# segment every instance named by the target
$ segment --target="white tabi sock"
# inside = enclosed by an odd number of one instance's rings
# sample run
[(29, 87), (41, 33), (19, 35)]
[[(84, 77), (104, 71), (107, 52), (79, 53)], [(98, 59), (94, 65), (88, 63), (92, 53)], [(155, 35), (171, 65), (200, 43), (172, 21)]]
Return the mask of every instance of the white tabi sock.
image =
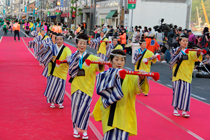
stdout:
[(178, 110), (174, 109), (174, 113), (178, 113)]
[(182, 111), (182, 115), (186, 113), (186, 111)]
[(60, 106), (62, 106), (62, 104), (57, 104)]
[(78, 132), (74, 127), (74, 134), (78, 134)]
[(86, 136), (87, 134), (87, 132), (85, 132), (84, 131), (83, 136)]
[(52, 106), (54, 106), (54, 103), (51, 103)]

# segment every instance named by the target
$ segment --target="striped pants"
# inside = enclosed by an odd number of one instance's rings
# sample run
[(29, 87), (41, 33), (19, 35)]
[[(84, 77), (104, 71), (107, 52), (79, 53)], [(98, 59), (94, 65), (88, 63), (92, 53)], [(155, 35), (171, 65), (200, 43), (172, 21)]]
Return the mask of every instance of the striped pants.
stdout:
[(88, 126), (89, 119), (90, 113), (90, 104), (92, 100), (92, 98), (85, 93), (79, 90), (77, 90), (77, 91), (73, 93), (71, 97), (72, 100), (71, 105), (71, 112), (73, 125), (74, 129), (76, 126), (81, 129), (83, 130), (87, 130)]
[(48, 76), (48, 66), (45, 66), (43, 71), (42, 75), (47, 78)]
[(128, 132), (121, 130), (117, 128), (115, 128), (111, 130), (106, 132), (104, 135), (103, 140), (128, 140), (129, 134)]
[(190, 99), (191, 95), (190, 91), (191, 87), (190, 88), (191, 84), (181, 80), (179, 80), (177, 81), (172, 82), (173, 88), (173, 99), (172, 106), (175, 106), (173, 107), (180, 109), (178, 110), (190, 111)]
[(101, 53), (99, 53), (96, 55), (102, 59), (102, 60), (107, 61), (108, 57), (107, 59), (107, 56)]
[(62, 104), (64, 100), (65, 88), (66, 80), (65, 80), (52, 75), (48, 77), (47, 80), (47, 85), (44, 95), (45, 96), (47, 97), (47, 103), (49, 103)]

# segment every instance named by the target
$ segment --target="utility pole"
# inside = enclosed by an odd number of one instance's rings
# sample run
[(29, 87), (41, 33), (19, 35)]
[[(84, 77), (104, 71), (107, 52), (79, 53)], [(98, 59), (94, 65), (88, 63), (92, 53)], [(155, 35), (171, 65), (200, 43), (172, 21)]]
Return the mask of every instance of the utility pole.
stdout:
[(123, 0), (120, 0), (120, 3), (118, 7), (118, 13), (119, 11), (118, 16), (118, 25), (120, 25), (121, 19), (121, 14), (122, 16), (121, 12), (122, 14), (122, 8)]
[(28, 2), (28, 4), (27, 8), (28, 6), (27, 10), (28, 14), (27, 13), (28, 17), (28, 22), (29, 20), (29, 0), (28, 0), (27, 4)]
[(39, 21), (42, 21), (42, 1), (44, 0), (41, 0), (41, 20)]

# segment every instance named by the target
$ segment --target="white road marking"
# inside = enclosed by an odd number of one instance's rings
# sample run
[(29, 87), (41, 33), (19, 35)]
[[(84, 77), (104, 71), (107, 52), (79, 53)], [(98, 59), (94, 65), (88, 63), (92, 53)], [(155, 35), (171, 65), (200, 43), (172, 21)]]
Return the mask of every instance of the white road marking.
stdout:
[[(201, 100), (207, 100), (207, 99), (199, 96), (191, 93), (191, 97), (192, 96)], [(168, 84), (165, 85), (169, 87), (172, 88), (172, 85)]]
[(23, 38), (22, 36), (21, 38), (23, 41), (25, 45), (28, 50), (34, 57), (35, 59), (35, 56), (27, 46), (24, 39)]
[(207, 99), (196, 95), (191, 93), (191, 96), (195, 97), (201, 100), (207, 100)]
[(172, 85), (168, 84), (165, 85), (172, 88)]
[(29, 37), (26, 33), (21, 30), (20, 30), (22, 33), (28, 37)]
[(3, 35), (0, 39), (0, 44), (3, 38)]
[(205, 140), (203, 138), (189, 130), (181, 125), (174, 121), (168, 117), (164, 115), (158, 111), (144, 103), (138, 100), (135, 100), (141, 104), (154, 112), (164, 118), (170, 122), (174, 124), (189, 134), (199, 140)]
[(132, 70), (134, 69), (128, 68), (130, 67), (125, 67), (125, 69), (133, 71)]
[(157, 82), (161, 82), (159, 79)]

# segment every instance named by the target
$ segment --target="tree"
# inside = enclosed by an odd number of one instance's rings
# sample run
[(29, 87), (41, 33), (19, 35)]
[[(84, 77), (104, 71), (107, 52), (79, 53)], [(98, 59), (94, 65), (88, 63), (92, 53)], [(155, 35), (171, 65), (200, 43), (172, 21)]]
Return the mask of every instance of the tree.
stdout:
[[(191, 19), (191, 21), (198, 23), (198, 19), (196, 6), (197, 8), (198, 6), (199, 16), (200, 18), (201, 16), (202, 22), (203, 25), (206, 21), (203, 10), (201, 3), (201, 0), (193, 0), (192, 3)], [(210, 18), (210, 0), (203, 0), (205, 7), (208, 18), (209, 16)], [(210, 20), (209, 18), (208, 19)]]
[(39, 16), (36, 20), (36, 22), (40, 23), (38, 22), (40, 22)]
[[(71, 2), (70, 11), (71, 15), (75, 14), (75, 21), (74, 23), (76, 28), (76, 17), (81, 15), (82, 13), (83, 12), (79, 12), (83, 9), (79, 8), (78, 4), (79, 0), (71, 0), (70, 4)], [(72, 20), (72, 16), (70, 16), (70, 18), (69, 23), (70, 23), (69, 27), (71, 28)], [(79, 13), (77, 13), (78, 10)], [(74, 12), (75, 10), (75, 13)]]

